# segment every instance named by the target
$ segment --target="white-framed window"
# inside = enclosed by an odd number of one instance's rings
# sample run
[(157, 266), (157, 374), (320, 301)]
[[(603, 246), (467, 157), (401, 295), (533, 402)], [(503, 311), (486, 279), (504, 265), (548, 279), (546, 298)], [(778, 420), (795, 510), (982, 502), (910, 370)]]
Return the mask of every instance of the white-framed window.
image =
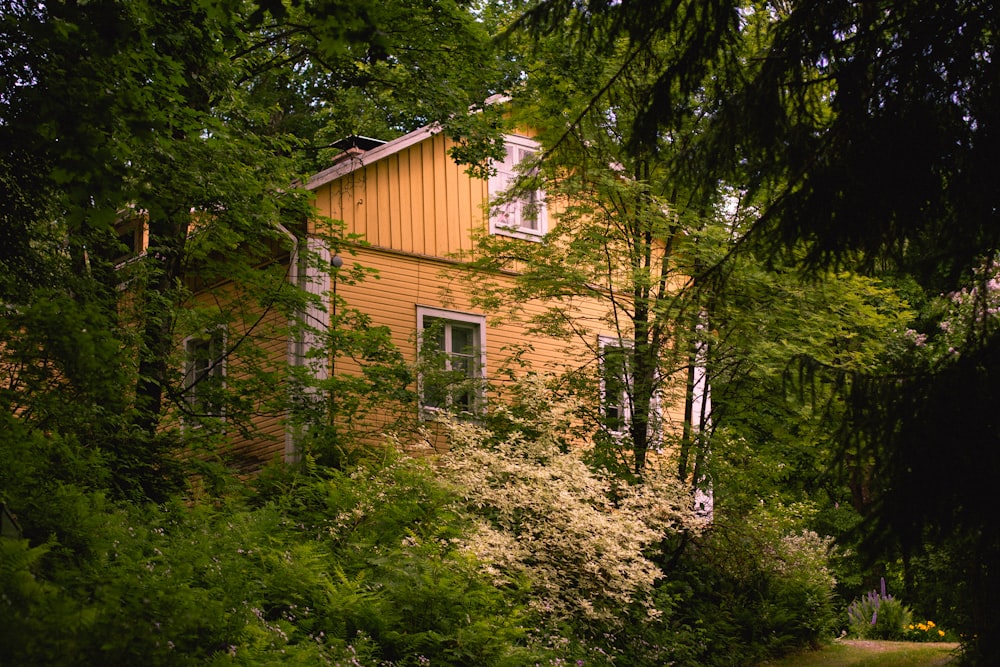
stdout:
[[(634, 413), (635, 384), (634, 379), (634, 341), (607, 336), (599, 336), (600, 362), (600, 407), (603, 427), (610, 433), (617, 436), (625, 435), (629, 430)], [(659, 449), (662, 445), (662, 433), (663, 429), (660, 394), (659, 390), (654, 389), (650, 402), (647, 420), (650, 446)], [(658, 383), (660, 375), (656, 374), (654, 381)]]
[(478, 411), (484, 401), (485, 357), (485, 316), (475, 314), (418, 306), (417, 313), (418, 340), (420, 360), (419, 392), (421, 408), (426, 412), (447, 411), (474, 413)]
[(633, 380), (631, 365), (633, 347), (630, 341), (616, 338), (602, 336), (599, 340), (600, 360), (600, 386), (601, 398), (600, 402), (603, 425), (609, 432), (617, 434), (626, 432), (631, 421)]
[(202, 417), (224, 417), (223, 393), (225, 389), (226, 359), (225, 354), (225, 331), (221, 328), (216, 328), (184, 340), (184, 399), (188, 407), (188, 413), (195, 419)]
[(527, 190), (512, 200), (496, 203), (497, 197), (512, 187), (522, 178), (533, 178), (538, 174), (533, 170), (525, 171), (521, 163), (532, 158), (538, 153), (539, 147), (537, 142), (529, 138), (516, 135), (505, 135), (505, 156), (502, 162), (493, 161), (492, 166), (496, 172), (488, 181), (488, 192), (490, 200), (490, 233), (509, 235), (528, 239), (541, 237), (547, 230), (546, 207), (542, 189)]

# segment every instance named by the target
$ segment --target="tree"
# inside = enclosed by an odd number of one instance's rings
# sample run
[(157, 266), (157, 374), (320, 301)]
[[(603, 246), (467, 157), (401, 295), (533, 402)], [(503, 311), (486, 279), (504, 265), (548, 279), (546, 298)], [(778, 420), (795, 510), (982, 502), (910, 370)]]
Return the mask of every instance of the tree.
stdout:
[[(505, 307), (505, 312), (522, 312), (525, 304), (536, 303), (539, 309), (525, 318), (528, 330), (578, 341), (590, 351), (586, 357), (568, 363), (563, 379), (568, 392), (587, 396), (585, 416), (613, 455), (607, 461), (638, 477), (644, 470), (648, 450), (661, 447), (672, 435), (662, 419), (663, 409), (685, 398), (683, 370), (694, 362), (686, 345), (701, 313), (698, 304), (682, 292), (695, 269), (698, 237), (704, 225), (705, 202), (689, 203), (671, 182), (669, 162), (656, 153), (661, 147), (630, 147), (627, 128), (634, 110), (634, 96), (641, 96), (645, 83), (640, 77), (630, 82), (635, 88), (591, 106), (587, 82), (618, 63), (589, 60), (572, 69), (556, 43), (534, 55), (527, 93), (513, 100), (514, 122), (540, 130), (541, 158), (521, 166), (521, 177), (493, 206), (523, 198), (526, 192), (544, 189), (548, 232), (536, 242), (503, 235), (484, 235), (478, 239), (474, 268), (487, 272), (514, 271), (514, 288), (477, 281), (474, 299), (487, 308)], [(563, 122), (567, 113), (577, 121), (568, 132)], [(613, 332), (609, 339), (598, 338), (599, 331)]]
[[(210, 394), (208, 382), (193, 383), (181, 371), (178, 342), (211, 327), (231, 326), (231, 332), (213, 363), (242, 364), (225, 397), (228, 429), (241, 427), (239, 415), (276, 408), (263, 399), (251, 405), (245, 397), (279, 385), (252, 345), (253, 334), (301, 309), (307, 296), (288, 283), (281, 259), (293, 250), (288, 230), (298, 230), (310, 213), (306, 193), (290, 187), (298, 175), (317, 164), (330, 133), (359, 129), (345, 120), (347, 108), (393, 110), (387, 129), (400, 133), (434, 118), (464, 118), (472, 100), (484, 97), (491, 67), (484, 34), (465, 6), (448, 3), (223, 3), (212, 0), (129, 2), (103, 0), (92, 4), (11, 2), (0, 17), (0, 140), (11, 150), (2, 162), (4, 251), (0, 286), (15, 318), (4, 331), (27, 341), (17, 354), (38, 345), (52, 364), (47, 383), (32, 384), (33, 395), (50, 397), (70, 382), (90, 397), (96, 377), (68, 372), (90, 353), (92, 366), (114, 376), (91, 403), (86, 436), (116, 452), (120, 483), (154, 495), (160, 468), (175, 443), (162, 421), (170, 413), (198, 417), (190, 399), (200, 383), (202, 397)], [(146, 246), (143, 260), (119, 266), (128, 249), (118, 234), (124, 222), (139, 228)], [(41, 413), (23, 410), (25, 374), (10, 405), (24, 417)], [(76, 346), (82, 330), (102, 340), (101, 359), (92, 345)], [(39, 327), (41, 310), (54, 317), (49, 339)], [(214, 295), (191, 309), (195, 292)]]
[[(989, 162), (997, 148), (996, 13), (989, 2), (943, 3), (933, 1), (815, 4), (712, 2), (639, 6), (616, 3), (590, 3), (584, 15), (575, 14), (576, 3), (549, 0), (528, 11), (522, 23), (540, 31), (560, 26), (593, 51), (622, 48), (636, 53), (654, 39), (672, 40), (678, 51), (664, 61), (634, 126), (636, 137), (662, 136), (676, 128), (689, 112), (692, 94), (704, 100), (711, 117), (702, 134), (685, 151), (692, 187), (713, 188), (720, 177), (763, 196), (764, 206), (750, 237), (773, 249), (805, 243), (801, 266), (817, 270), (858, 262), (869, 269), (889, 267), (912, 276), (931, 294), (973, 286), (978, 268), (993, 263), (999, 246), (996, 191), (989, 182)], [(858, 373), (849, 385), (848, 442), (866, 449), (877, 464), (873, 514), (884, 547), (899, 538), (907, 551), (927, 538), (973, 540), (978, 560), (971, 586), (984, 594), (970, 598), (970, 659), (996, 655), (1000, 636), (996, 610), (1000, 586), (990, 564), (1000, 560), (1000, 533), (990, 514), (997, 439), (989, 407), (978, 399), (992, 396), (997, 380), (991, 364), (999, 339), (984, 328), (955, 359), (929, 371), (908, 357), (889, 373)], [(927, 469), (933, 484), (913, 484), (911, 470)], [(961, 387), (973, 388), (972, 401), (961, 400)]]

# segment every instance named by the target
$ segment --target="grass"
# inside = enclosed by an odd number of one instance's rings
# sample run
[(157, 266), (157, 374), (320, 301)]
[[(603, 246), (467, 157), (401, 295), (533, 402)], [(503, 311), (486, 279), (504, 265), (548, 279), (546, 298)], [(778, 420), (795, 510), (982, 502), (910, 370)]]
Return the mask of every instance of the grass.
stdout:
[(781, 660), (765, 663), (764, 667), (941, 667), (954, 664), (957, 644), (945, 643), (924, 643), (848, 640), (838, 640), (817, 651), (809, 651), (789, 656)]

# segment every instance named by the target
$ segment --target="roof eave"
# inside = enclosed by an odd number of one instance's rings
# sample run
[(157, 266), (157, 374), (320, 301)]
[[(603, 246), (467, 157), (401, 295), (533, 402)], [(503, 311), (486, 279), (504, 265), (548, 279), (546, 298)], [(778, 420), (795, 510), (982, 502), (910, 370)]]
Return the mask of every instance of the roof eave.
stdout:
[(418, 129), (356, 156), (337, 163), (328, 168), (313, 175), (306, 183), (306, 189), (315, 190), (322, 186), (368, 165), (402, 151), (440, 132), (442, 128), (439, 123), (434, 123)]

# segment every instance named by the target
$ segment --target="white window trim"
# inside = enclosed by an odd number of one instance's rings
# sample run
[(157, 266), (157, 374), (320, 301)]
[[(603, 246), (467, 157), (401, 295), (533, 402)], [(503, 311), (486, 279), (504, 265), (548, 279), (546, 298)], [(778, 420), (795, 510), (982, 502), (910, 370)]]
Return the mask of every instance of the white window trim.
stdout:
[[(220, 327), (208, 329), (196, 335), (186, 337), (183, 342), (184, 358), (184, 401), (191, 407), (197, 399), (197, 386), (194, 394), (189, 393), (194, 383), (189, 379), (194, 370), (189, 348), (192, 343), (213, 339), (215, 335), (219, 333), (220, 354), (218, 362), (212, 366), (211, 372), (218, 374), (221, 379), (222, 387), (226, 388), (228, 369), (228, 361), (226, 350), (228, 336), (225, 327)], [(205, 418), (225, 420), (226, 415), (223, 407), (218, 414), (193, 416), (195, 420)], [(188, 426), (197, 425), (196, 421)]]
[(614, 429), (607, 426), (608, 422), (606, 394), (606, 382), (607, 372), (605, 366), (605, 349), (611, 347), (625, 349), (630, 349), (634, 346), (631, 340), (601, 335), (598, 340), (600, 371), (599, 383), (600, 399), (599, 403), (602, 422), (602, 427), (610, 433), (616, 435), (625, 435), (628, 431), (628, 427), (631, 422), (631, 416), (632, 408), (630, 400), (630, 386), (632, 382), (632, 375), (630, 370), (622, 380), (625, 387), (625, 392), (622, 397), (620, 407), (623, 413), (620, 418), (624, 428), (620, 429)]
[[(634, 384), (633, 370), (629, 369), (623, 382), (626, 392), (621, 403), (623, 428), (619, 430), (612, 429), (607, 426), (606, 401), (606, 387), (604, 363), (604, 349), (608, 347), (615, 347), (630, 350), (634, 349), (634, 341), (611, 336), (600, 335), (597, 340), (600, 353), (600, 380), (599, 384), (600, 398), (600, 412), (602, 420), (602, 427), (613, 436), (619, 437), (627, 435), (631, 424), (633, 407), (631, 403), (631, 394)], [(648, 421), (650, 428), (650, 437), (649, 442), (652, 448), (658, 451), (662, 449), (663, 424), (662, 403), (659, 391), (654, 391), (651, 397), (650, 410)]]
[[(477, 326), (478, 336), (479, 362), (478, 367), (480, 379), (485, 380), (487, 376), (486, 363), (486, 316), (471, 313), (417, 305), (416, 311), (417, 339), (417, 350), (418, 358), (423, 344), (423, 335), (426, 320), (432, 319), (471, 324)], [(441, 408), (423, 405), (423, 393), (422, 378), (418, 377), (418, 393), (422, 415), (433, 417), (443, 412)], [(477, 409), (481, 409), (485, 401), (485, 394), (481, 390), (475, 400)]]
[[(536, 217), (538, 230), (522, 226), (511, 226), (502, 224), (500, 218), (501, 214), (494, 202), (497, 197), (509, 189), (511, 185), (520, 174), (516, 171), (506, 171), (494, 161), (490, 166), (498, 171), (488, 182), (489, 212), (489, 230), (491, 234), (507, 236), (536, 241), (541, 240), (548, 230), (547, 207), (543, 189), (535, 190), (537, 205)], [(504, 135), (505, 147), (513, 146), (529, 150), (533, 153), (537, 153), (540, 149), (538, 142), (530, 138), (518, 135)], [(520, 202), (511, 202), (506, 206), (517, 206), (519, 210), (524, 205)]]

